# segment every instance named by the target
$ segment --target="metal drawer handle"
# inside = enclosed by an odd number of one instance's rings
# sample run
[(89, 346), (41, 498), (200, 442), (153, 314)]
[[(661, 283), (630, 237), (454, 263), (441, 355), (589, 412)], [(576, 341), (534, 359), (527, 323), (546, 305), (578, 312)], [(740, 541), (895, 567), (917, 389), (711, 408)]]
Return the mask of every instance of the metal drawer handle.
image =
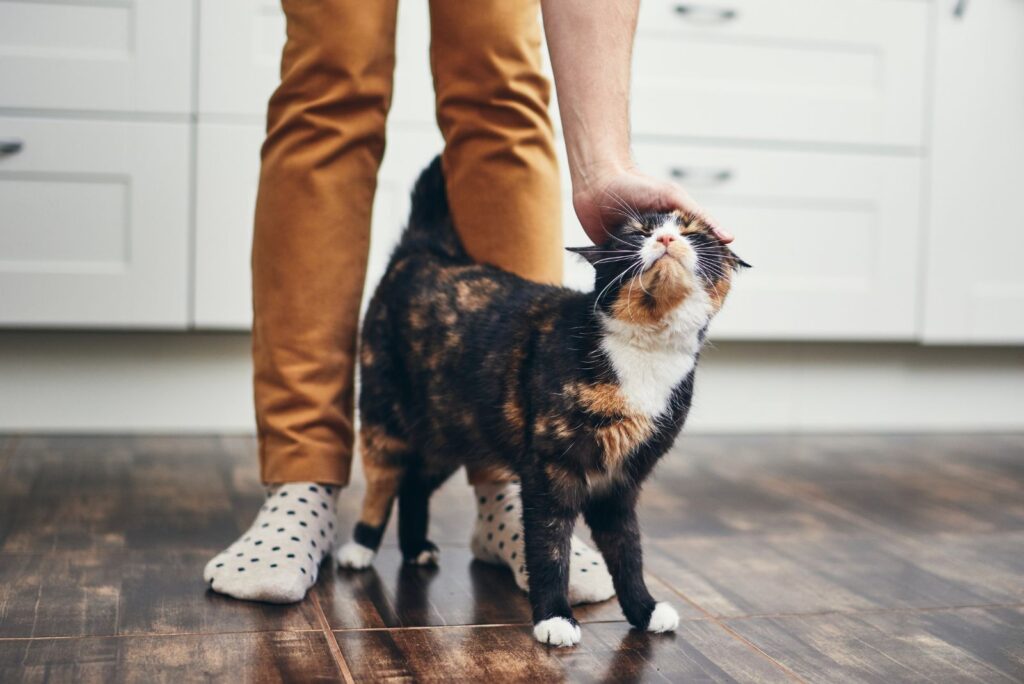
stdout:
[(20, 152), (23, 148), (23, 143), (21, 140), (13, 139), (0, 139), (0, 157), (14, 155)]
[(722, 24), (734, 20), (738, 17), (738, 13), (735, 9), (711, 7), (702, 5), (697, 5), (680, 3), (674, 6), (674, 10), (677, 15), (696, 23), (707, 24)]
[(697, 168), (695, 167), (672, 167), (669, 171), (669, 175), (674, 179), (680, 182), (684, 182), (691, 186), (702, 186), (704, 187), (724, 184), (732, 179), (734, 175), (732, 169)]

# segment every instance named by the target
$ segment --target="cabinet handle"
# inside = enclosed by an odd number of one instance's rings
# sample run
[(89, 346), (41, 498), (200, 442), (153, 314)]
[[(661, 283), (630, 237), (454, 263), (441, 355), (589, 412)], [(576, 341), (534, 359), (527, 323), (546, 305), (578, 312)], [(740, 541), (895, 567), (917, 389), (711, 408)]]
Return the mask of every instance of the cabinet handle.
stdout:
[(14, 155), (20, 152), (23, 147), (23, 143), (21, 140), (13, 139), (0, 139), (0, 157)]
[(730, 181), (733, 177), (733, 171), (727, 168), (723, 169), (688, 167), (671, 167), (668, 174), (675, 180), (681, 182), (685, 182), (690, 186), (706, 187), (711, 186), (721, 185)]
[(956, 0), (953, 10), (953, 16), (958, 19), (962, 19), (965, 13), (967, 6), (968, 0)]
[(674, 10), (677, 15), (681, 17), (696, 23), (707, 24), (723, 24), (736, 19), (738, 17), (738, 13), (735, 9), (711, 7), (706, 6), (680, 3), (674, 6)]

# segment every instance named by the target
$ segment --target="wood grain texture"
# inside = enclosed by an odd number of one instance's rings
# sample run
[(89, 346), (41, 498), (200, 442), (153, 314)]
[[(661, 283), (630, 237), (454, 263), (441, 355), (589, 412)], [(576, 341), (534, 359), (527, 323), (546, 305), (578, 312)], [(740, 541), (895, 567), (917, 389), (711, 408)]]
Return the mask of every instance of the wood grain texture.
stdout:
[(329, 653), (324, 635), (319, 632), (261, 632), (253, 633), (205, 635), (182, 635), (158, 637), (0, 640), (0, 682), (84, 682), (102, 684), (109, 682), (137, 682), (141, 683), (211, 681), (236, 682), (341, 682), (341, 676)]
[(868, 613), (848, 615), (801, 616), (729, 620), (729, 626), (772, 655), (802, 678), (812, 682), (875, 682), (886, 684), (901, 682), (1019, 682), (1024, 680), (1024, 612), (1019, 606), (975, 609)]
[(599, 623), (583, 625), (583, 643), (574, 649), (556, 649), (535, 642), (529, 627), (457, 627), (391, 631), (383, 630), (337, 632), (336, 636), (357, 680), (496, 682), (554, 681), (599, 682), (784, 682), (793, 680), (767, 660), (708, 621), (683, 621), (677, 634), (651, 635), (631, 630), (626, 623)]
[[(579, 609), (585, 640), (575, 651), (549, 650), (531, 640), (528, 601), (505, 570), (473, 561), (466, 547), (475, 516), (472, 493), (459, 473), (434, 500), (431, 536), (443, 546), (440, 569), (404, 567), (390, 534), (372, 571), (357, 574), (323, 565), (314, 600), (283, 607), (237, 601), (208, 591), (200, 576), (205, 561), (247, 527), (265, 494), (257, 478), (253, 439), (211, 437), (56, 437), (0, 436), (0, 681), (337, 680), (350, 669), (357, 681), (622, 681), (993, 682), (1024, 681), (1024, 435), (684, 437), (657, 471), (642, 497), (641, 514), (652, 593), (678, 607), (684, 621), (675, 637), (630, 632), (615, 601)], [(344, 538), (356, 516), (361, 488), (358, 471), (354, 486), (341, 494), (339, 531)]]
[[(458, 625), (531, 624), (531, 611), (527, 596), (515, 584), (510, 571), (474, 560), (466, 547), (441, 546), (441, 565), (437, 568), (404, 565), (397, 549), (384, 547), (372, 567), (367, 571), (331, 570), (324, 568), (325, 578), (318, 583), (316, 590), (329, 622), (334, 629)], [(577, 619), (584, 622), (605, 621), (620, 621), (624, 619), (616, 601), (607, 601), (596, 605), (580, 606), (575, 609)], [(699, 618), (699, 613), (686, 604), (678, 605), (681, 615)], [(671, 598), (668, 591), (662, 591), (663, 598)]]
[(865, 534), (828, 535), (817, 538), (770, 537), (744, 537), (723, 541), (702, 539), (657, 540), (648, 544), (648, 571), (717, 616), (728, 616), (968, 606), (1024, 603), (1024, 533), (998, 535), (929, 537), (882, 539)]

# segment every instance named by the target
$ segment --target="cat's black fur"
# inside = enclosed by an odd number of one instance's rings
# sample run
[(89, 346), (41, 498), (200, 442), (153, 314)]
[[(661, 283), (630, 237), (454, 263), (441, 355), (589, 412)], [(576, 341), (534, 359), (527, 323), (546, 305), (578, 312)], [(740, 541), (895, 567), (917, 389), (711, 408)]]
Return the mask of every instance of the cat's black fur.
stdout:
[[(646, 628), (656, 603), (645, 586), (636, 505), (641, 484), (672, 444), (686, 419), (695, 382), (692, 368), (672, 387), (666, 409), (660, 415), (645, 415), (620, 391), (622, 382), (603, 344), (611, 324), (627, 330), (659, 330), (690, 297), (707, 297), (710, 318), (724, 300), (734, 268), (743, 264), (699, 222), (664, 214), (631, 217), (611, 235), (607, 245), (576, 250), (596, 266), (596, 288), (590, 294), (531, 282), (494, 267), (471, 262), (451, 225), (439, 159), (423, 172), (414, 190), (410, 223), (367, 310), (361, 345), (361, 446), (369, 489), (353, 541), (375, 551), (397, 495), (400, 547), (408, 562), (426, 562), (436, 557), (426, 534), (429, 497), (460, 465), (502, 466), (521, 478), (527, 570), (534, 623), (558, 616), (573, 621), (567, 595), (570, 538), (576, 518), (582, 513), (608, 566), (625, 616), (635, 627)], [(643, 272), (634, 264), (652, 228), (674, 225), (682, 239), (673, 255), (692, 248), (700, 255), (689, 271), (678, 263), (655, 263)], [(698, 320), (693, 355), (694, 363), (707, 326)]]

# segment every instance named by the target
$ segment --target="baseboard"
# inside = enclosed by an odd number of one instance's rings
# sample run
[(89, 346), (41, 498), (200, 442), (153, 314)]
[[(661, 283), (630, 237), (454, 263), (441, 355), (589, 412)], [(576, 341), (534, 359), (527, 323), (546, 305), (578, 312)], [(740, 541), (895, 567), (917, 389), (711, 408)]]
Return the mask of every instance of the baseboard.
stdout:
[[(705, 433), (992, 431), (1024, 431), (1024, 350), (1004, 348), (936, 348), (907, 344), (720, 343), (705, 353), (698, 377), (695, 404), (688, 430)], [(0, 332), (0, 432), (240, 433), (254, 431), (251, 392), (250, 341), (248, 335), (228, 333), (161, 334), (157, 333)]]

